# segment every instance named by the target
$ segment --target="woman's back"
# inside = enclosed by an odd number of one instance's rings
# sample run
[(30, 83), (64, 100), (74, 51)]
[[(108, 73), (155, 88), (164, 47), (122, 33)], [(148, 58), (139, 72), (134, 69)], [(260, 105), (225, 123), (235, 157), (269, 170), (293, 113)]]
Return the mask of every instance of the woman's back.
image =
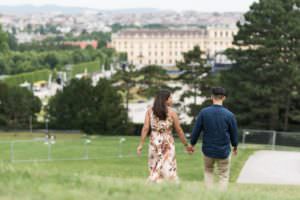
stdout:
[(162, 134), (164, 133), (169, 134), (171, 134), (173, 126), (173, 120), (171, 115), (171, 111), (168, 111), (167, 116), (168, 117), (164, 120), (159, 119), (154, 113), (152, 109), (151, 108), (150, 114), (150, 118), (151, 132)]

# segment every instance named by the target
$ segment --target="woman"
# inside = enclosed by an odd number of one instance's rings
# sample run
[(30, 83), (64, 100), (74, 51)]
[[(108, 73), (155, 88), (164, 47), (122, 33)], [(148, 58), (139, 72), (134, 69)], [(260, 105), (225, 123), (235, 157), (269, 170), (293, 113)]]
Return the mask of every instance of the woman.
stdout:
[(174, 139), (172, 135), (172, 128), (174, 127), (181, 141), (189, 152), (190, 148), (187, 142), (180, 124), (177, 114), (170, 108), (172, 105), (172, 98), (170, 92), (166, 90), (161, 90), (157, 95), (155, 99), (153, 107), (149, 109), (146, 114), (145, 119), (144, 125), (142, 130), (140, 143), (137, 149), (138, 155), (141, 155), (144, 143), (150, 128), (151, 128), (150, 142), (149, 147), (149, 158), (148, 162), (150, 173), (148, 181), (153, 182), (160, 182), (163, 180), (178, 181), (177, 170), (177, 165), (175, 155), (175, 148)]

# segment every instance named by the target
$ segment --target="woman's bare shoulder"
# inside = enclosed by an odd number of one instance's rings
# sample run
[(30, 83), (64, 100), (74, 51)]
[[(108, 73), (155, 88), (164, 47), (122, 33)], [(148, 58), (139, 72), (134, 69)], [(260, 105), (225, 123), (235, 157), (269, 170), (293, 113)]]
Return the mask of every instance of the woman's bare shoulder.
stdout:
[(177, 115), (176, 111), (172, 108), (170, 107), (168, 107), (168, 111), (169, 115), (173, 117)]
[(153, 108), (152, 107), (148, 107), (146, 113), (149, 114), (153, 111)]

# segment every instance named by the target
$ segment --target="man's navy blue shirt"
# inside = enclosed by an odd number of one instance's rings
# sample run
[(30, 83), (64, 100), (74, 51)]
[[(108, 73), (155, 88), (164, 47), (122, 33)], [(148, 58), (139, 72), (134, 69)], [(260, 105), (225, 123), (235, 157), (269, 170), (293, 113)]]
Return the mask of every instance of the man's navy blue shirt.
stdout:
[(195, 145), (199, 138), (201, 132), (203, 131), (203, 141), (202, 150), (205, 156), (213, 158), (217, 158), (222, 159), (226, 158), (230, 155), (231, 149), (230, 142), (235, 148), (238, 144), (238, 136), (237, 123), (234, 114), (224, 107), (220, 105), (215, 105), (215, 104), (201, 110), (197, 118), (197, 120), (192, 133), (191, 141), (191, 145)]

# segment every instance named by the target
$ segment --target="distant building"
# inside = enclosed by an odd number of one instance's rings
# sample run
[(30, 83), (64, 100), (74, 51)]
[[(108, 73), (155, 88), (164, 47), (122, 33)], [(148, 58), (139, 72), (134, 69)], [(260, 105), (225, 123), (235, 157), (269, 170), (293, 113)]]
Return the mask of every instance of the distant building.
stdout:
[(84, 49), (88, 47), (89, 46), (93, 47), (95, 50), (98, 46), (98, 42), (95, 40), (91, 40), (93, 41), (72, 41), (64, 42), (64, 45), (69, 46), (77, 46), (81, 48), (82, 49)]
[(29, 43), (35, 41), (41, 41), (48, 37), (47, 36), (38, 34), (31, 33), (31, 34), (29, 33), (21, 32), (17, 34), (15, 35), (17, 36), (15, 36), (19, 44), (20, 43)]
[(209, 58), (214, 58), (217, 54), (222, 52), (226, 49), (232, 47), (233, 36), (237, 33), (238, 29), (234, 26), (209, 26), (197, 29), (132, 29), (122, 30), (119, 32), (112, 35), (112, 42), (106, 46), (115, 48), (117, 52), (126, 52), (128, 56), (128, 61), (133, 64), (138, 65), (143, 65), (156, 64), (165, 66), (170, 65), (175, 65), (177, 61), (181, 61), (183, 58), (182, 53), (193, 49), (194, 46), (198, 45), (206, 54)]

